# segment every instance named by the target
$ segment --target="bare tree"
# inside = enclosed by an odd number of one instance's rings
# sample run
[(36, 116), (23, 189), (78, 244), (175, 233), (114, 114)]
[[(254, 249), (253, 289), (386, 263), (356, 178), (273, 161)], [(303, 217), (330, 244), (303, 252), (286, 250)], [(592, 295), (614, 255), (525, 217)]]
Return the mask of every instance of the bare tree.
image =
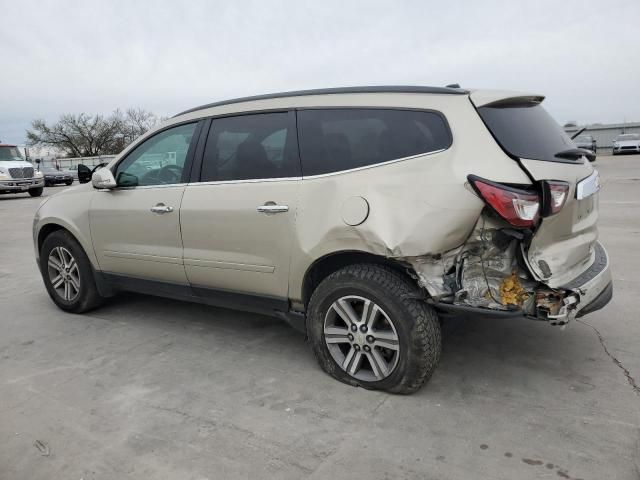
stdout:
[(94, 156), (118, 153), (130, 142), (153, 127), (160, 119), (153, 113), (140, 109), (128, 109), (125, 115), (118, 109), (108, 116), (98, 115), (91, 116), (83, 113), (78, 115), (68, 114), (62, 115), (57, 122), (50, 125), (43, 120), (34, 120), (26, 135), (30, 146), (46, 146), (53, 147), (72, 157), (85, 156)]
[(131, 129), (133, 136), (132, 140), (137, 137), (145, 133), (159, 123), (162, 119), (153, 113), (139, 108), (135, 109), (131, 108), (126, 111), (125, 118), (126, 126)]

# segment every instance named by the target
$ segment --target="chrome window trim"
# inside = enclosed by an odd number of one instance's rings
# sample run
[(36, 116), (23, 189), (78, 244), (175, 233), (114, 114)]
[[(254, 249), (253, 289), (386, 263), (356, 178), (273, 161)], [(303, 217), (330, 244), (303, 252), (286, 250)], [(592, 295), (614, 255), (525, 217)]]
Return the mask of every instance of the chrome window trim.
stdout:
[(177, 184), (167, 184), (147, 185), (127, 187), (116, 187), (112, 189), (108, 189), (100, 188), (95, 190), (102, 191), (118, 191), (142, 189), (161, 188), (176, 187), (185, 186), (189, 183), (179, 183)]
[(186, 184), (189, 186), (212, 185), (230, 184), (251, 183), (276, 182), (283, 182), (298, 181), (302, 180), (302, 177), (281, 177), (277, 178), (254, 179), (232, 180), (211, 181), (203, 182), (193, 182)]
[(441, 153), (447, 151), (450, 147), (449, 148), (436, 150), (422, 153), (410, 156), (390, 160), (383, 162), (363, 166), (350, 169), (343, 170), (339, 170), (334, 172), (329, 172), (321, 174), (305, 176), (303, 175), (302, 179), (313, 179), (336, 175), (354, 172), (384, 166), (409, 160), (414, 159), (420, 157)]
[[(449, 149), (441, 149), (437, 150), (391, 160), (383, 162), (350, 169), (309, 176), (291, 177), (268, 178), (260, 179), (227, 180), (221, 181), (195, 182), (188, 183), (187, 186), (210, 185), (228, 184), (249, 183), (254, 183), (286, 181), (292, 181), (309, 180), (360, 171), (406, 161), (420, 157), (441, 153), (446, 151)], [(148, 188), (146, 187), (130, 187), (133, 188)]]

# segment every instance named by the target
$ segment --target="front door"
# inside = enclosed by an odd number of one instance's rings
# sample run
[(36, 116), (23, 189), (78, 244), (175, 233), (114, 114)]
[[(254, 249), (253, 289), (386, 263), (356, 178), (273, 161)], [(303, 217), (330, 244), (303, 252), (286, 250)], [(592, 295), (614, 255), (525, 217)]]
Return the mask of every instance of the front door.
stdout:
[(183, 285), (187, 284), (182, 256), (179, 210), (186, 183), (182, 177), (188, 175), (185, 166), (189, 164), (196, 138), (197, 123), (190, 123), (169, 128), (145, 140), (114, 167), (114, 175), (118, 184), (118, 188), (96, 192), (92, 199), (90, 210), (91, 234), (100, 269), (106, 273)]
[(199, 181), (190, 183), (186, 189), (180, 211), (186, 275), (195, 292), (202, 296), (223, 297), (239, 292), (279, 300), (287, 299), (289, 265), (300, 178), (294, 115), (286, 112), (243, 115), (213, 119), (207, 138)]

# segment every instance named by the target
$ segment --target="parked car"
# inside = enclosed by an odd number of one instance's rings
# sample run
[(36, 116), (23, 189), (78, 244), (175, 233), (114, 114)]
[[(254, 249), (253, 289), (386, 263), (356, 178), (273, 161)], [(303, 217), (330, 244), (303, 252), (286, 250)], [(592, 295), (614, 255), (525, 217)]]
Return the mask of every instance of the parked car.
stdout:
[(74, 179), (72, 173), (68, 171), (59, 170), (53, 167), (44, 166), (40, 167), (40, 171), (44, 176), (45, 186), (52, 186), (60, 184), (72, 185)]
[(613, 143), (612, 155), (615, 155), (623, 153), (640, 153), (640, 134), (622, 134), (617, 136)]
[(78, 178), (78, 165), (72, 165), (63, 171), (70, 173), (77, 182)]
[(28, 192), (31, 196), (36, 197), (42, 195), (44, 184), (44, 180), (42, 175), (34, 169), (33, 165), (25, 160), (20, 150), (16, 145), (0, 144), (0, 194)]
[(129, 290), (279, 316), (306, 333), (321, 367), (336, 379), (354, 385), (400, 393), (416, 392), (430, 377), (441, 355), (440, 319), (455, 314), (541, 320), (558, 326), (603, 307), (613, 296), (608, 254), (597, 240), (599, 174), (541, 105), (542, 95), (432, 87), (356, 87), (284, 93), (232, 100), (187, 110), (137, 140), (105, 167), (92, 173), (85, 165), (78, 168), (80, 182), (91, 182), (50, 197), (36, 213), (33, 234), (37, 259), (48, 294), (61, 309), (78, 313), (90, 310), (118, 291)]
[(580, 135), (574, 139), (574, 142), (578, 148), (583, 148), (591, 151), (596, 154), (597, 148), (597, 143), (594, 137), (590, 135)]

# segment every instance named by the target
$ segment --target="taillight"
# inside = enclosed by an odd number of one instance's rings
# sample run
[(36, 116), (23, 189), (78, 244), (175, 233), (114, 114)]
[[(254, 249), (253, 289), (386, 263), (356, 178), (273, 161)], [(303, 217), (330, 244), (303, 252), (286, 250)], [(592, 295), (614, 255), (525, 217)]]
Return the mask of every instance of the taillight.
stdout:
[(543, 216), (549, 216), (558, 213), (562, 208), (566, 202), (569, 192), (569, 184), (561, 181), (543, 181)]
[(486, 180), (469, 174), (468, 179), (476, 191), (491, 208), (501, 217), (512, 225), (520, 227), (529, 227), (534, 226), (539, 217), (540, 207), (540, 196), (536, 193), (522, 190)]

